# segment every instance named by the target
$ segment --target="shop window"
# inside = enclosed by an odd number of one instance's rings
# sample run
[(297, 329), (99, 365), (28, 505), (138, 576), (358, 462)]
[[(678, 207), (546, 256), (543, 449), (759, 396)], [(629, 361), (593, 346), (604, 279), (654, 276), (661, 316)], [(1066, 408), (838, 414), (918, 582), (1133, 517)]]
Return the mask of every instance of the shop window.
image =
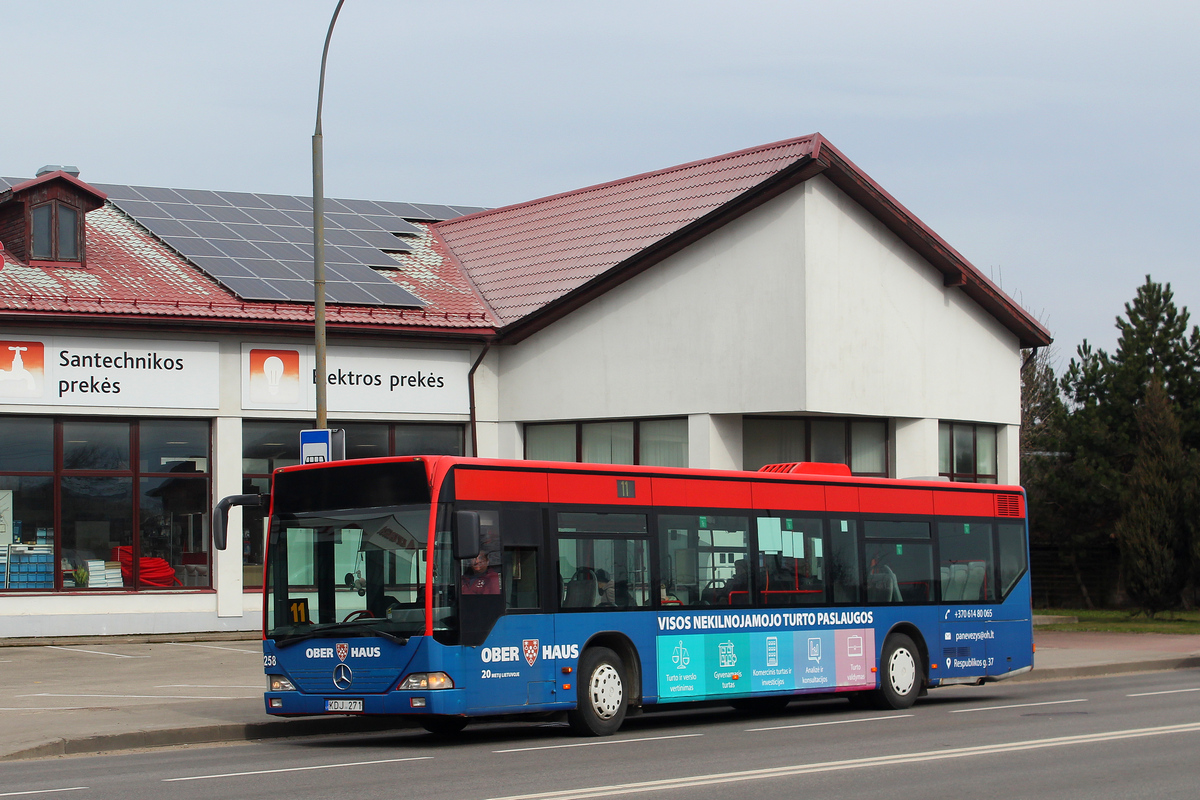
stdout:
[(655, 420), (633, 420), (572, 423), (530, 423), (525, 426), (525, 458), (534, 460), (684, 467), (688, 465), (687, 419), (682, 418)]
[(832, 418), (782, 418), (748, 416), (743, 418), (743, 467), (747, 470), (756, 470), (767, 464), (802, 462), (806, 461), (847, 464), (855, 475), (887, 477), (888, 471), (887, 423), (883, 420), (851, 420)]
[[(333, 421), (330, 427), (346, 429), (346, 458), (369, 458), (404, 455), (462, 455), (464, 450), (464, 427), (456, 424), (407, 424), (340, 422)], [(243, 458), (242, 493), (265, 494), (270, 491), (270, 476), (275, 469), (300, 463), (299, 433), (312, 426), (309, 422), (245, 420), (242, 426)], [(262, 588), (264, 555), (267, 532), (265, 526), (266, 508), (245, 506), (242, 510), (243, 542), (243, 588), (255, 592)]]
[(200, 420), (91, 420), (75, 418), (0, 417), (0, 438), (13, 444), (0, 459), (0, 554), (8, 562), (0, 572), (4, 589), (73, 590), (117, 588), (128, 590), (211, 586), (208, 516), (211, 505), (209, 422)]
[(997, 483), (998, 472), (997, 459), (997, 426), (963, 423), (940, 422), (939, 427), (939, 474), (957, 482)]

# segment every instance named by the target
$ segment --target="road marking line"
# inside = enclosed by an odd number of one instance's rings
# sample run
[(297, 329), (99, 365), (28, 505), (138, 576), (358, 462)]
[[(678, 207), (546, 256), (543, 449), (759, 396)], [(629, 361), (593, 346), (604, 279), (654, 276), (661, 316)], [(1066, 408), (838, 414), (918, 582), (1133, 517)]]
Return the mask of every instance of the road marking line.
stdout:
[(719, 773), (605, 786), (582, 787), (578, 789), (509, 796), (491, 800), (571, 800), (678, 789), (836, 771), (935, 761), (1040, 749), (1044, 748), (1095, 743), (1187, 732), (1200, 732), (1200, 722), (1154, 728), (1132, 729), (1090, 734), (959, 748), (798, 765), (736, 772)]
[(880, 721), (913, 717), (913, 714), (898, 715), (829, 721), (788, 725), (748, 729), (744, 732), (756, 732), (780, 730), (786, 729), (815, 727), (820, 726), (867, 722)]
[(9, 711), (48, 711), (71, 710), (84, 710), (97, 707), (0, 707), (0, 712)]
[(269, 774), (361, 766), (414, 761), (421, 760), (430, 760), (434, 757), (412, 757), (321, 765), (316, 765), (288, 768), (282, 768), (242, 772), (218, 774), (162, 779), (162, 782), (175, 782)]
[(86, 649), (61, 646), (44, 646), (48, 649), (53, 649), (102, 655), (121, 658), (149, 658), (149, 655), (129, 655), (90, 650)]
[(55, 693), (36, 693), (32, 694), (14, 695), (19, 698), (32, 697), (90, 698), (132, 699), (191, 700), (210, 700), (258, 699), (259, 695), (228, 696), (202, 696), (180, 695), (142, 695), (120, 694), (77, 694)]
[(495, 753), (511, 753), (544, 750), (568, 748), (588, 746), (626, 744), (673, 739), (689, 738), (703, 736), (704, 734), (697, 733), (695, 734), (672, 735), (666, 736), (648, 737), (633, 739), (609, 740), (542, 746), (509, 749), (493, 751)]
[(248, 650), (244, 649), (219, 646), (187, 643), (169, 642), (165, 644), (176, 646), (183, 646), (213, 649), (226, 650), (236, 652), (260, 655), (262, 650)]
[(1139, 693), (1125, 695), (1128, 697), (1139, 697), (1159, 695), (1200, 691), (1200, 687), (1192, 688)]
[(1087, 702), (1086, 698), (1081, 699), (1077, 699), (1031, 703), (1015, 704), (1003, 706), (985, 707), (953, 710), (948, 713), (969, 713), (994, 710), (1001, 710), (1019, 708), (1030, 707)]
[(79, 786), (77, 787), (68, 787), (52, 789), (35, 790), (0, 793), (0, 797), (5, 797), (29, 795), (48, 793), (63, 792), (80, 790), (84, 790), (90, 787)]

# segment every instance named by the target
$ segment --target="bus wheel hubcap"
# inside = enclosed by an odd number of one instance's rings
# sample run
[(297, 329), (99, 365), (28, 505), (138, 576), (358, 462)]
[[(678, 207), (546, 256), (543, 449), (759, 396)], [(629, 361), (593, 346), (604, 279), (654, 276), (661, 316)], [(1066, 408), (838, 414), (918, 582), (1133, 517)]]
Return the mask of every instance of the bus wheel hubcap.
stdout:
[(911, 653), (905, 648), (899, 648), (893, 652), (889, 661), (889, 678), (892, 689), (897, 695), (904, 696), (910, 692), (915, 684), (916, 678), (916, 665), (915, 660)]
[(601, 664), (593, 671), (590, 682), (590, 697), (592, 706), (598, 717), (606, 720), (612, 718), (617, 712), (620, 707), (623, 695), (623, 689), (620, 676), (616, 669), (610, 664)]

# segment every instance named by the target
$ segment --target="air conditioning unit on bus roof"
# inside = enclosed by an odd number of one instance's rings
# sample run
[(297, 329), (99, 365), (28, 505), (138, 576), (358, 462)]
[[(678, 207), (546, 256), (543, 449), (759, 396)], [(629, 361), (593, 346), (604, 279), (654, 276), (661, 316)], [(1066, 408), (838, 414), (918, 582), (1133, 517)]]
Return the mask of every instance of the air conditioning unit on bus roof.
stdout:
[(851, 476), (849, 465), (838, 463), (814, 462), (793, 462), (791, 463), (769, 464), (759, 468), (758, 472), (783, 473), (792, 473), (816, 475)]

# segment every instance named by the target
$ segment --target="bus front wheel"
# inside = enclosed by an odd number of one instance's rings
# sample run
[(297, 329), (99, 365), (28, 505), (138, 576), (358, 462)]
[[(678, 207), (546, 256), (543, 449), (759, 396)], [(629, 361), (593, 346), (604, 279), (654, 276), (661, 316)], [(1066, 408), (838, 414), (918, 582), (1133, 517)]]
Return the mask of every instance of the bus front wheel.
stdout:
[(602, 646), (585, 650), (579, 661), (577, 675), (577, 708), (567, 713), (570, 727), (576, 734), (588, 736), (610, 736), (620, 728), (626, 714), (628, 701), (626, 689), (627, 684), (624, 665), (615, 652)]
[(426, 731), (437, 736), (452, 736), (462, 731), (468, 723), (468, 717), (434, 715), (419, 718), (419, 723)]
[(880, 709), (906, 709), (913, 705), (920, 691), (923, 677), (920, 653), (911, 638), (903, 634), (893, 634), (887, 638), (883, 649), (880, 666), (880, 688), (871, 694), (874, 706)]

